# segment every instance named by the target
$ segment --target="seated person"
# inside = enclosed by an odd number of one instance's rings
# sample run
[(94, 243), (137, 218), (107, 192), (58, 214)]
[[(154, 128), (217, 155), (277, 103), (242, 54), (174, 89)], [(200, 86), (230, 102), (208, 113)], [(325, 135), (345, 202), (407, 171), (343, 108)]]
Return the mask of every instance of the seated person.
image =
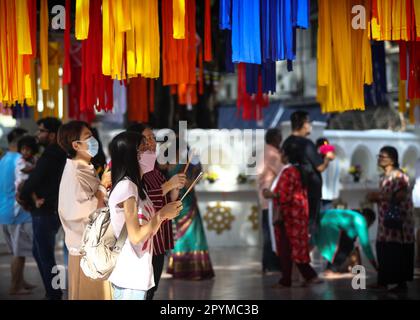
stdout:
[(373, 210), (369, 209), (364, 209), (360, 212), (344, 209), (330, 209), (322, 212), (321, 215), (319, 229), (315, 241), (316, 245), (324, 258), (329, 262), (327, 268), (326, 274), (330, 275), (343, 269), (342, 267), (355, 248), (355, 242), (357, 238), (365, 254), (374, 268), (377, 269), (377, 265), (373, 253), (369, 240), (368, 228), (372, 225), (375, 220), (375, 214)]

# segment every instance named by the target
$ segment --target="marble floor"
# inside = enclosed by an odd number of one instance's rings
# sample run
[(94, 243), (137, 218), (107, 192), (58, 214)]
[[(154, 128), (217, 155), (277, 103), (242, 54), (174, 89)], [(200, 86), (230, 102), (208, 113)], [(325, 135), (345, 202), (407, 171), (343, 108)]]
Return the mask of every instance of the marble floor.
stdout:
[[(155, 297), (158, 300), (181, 300), (198, 299), (203, 300), (232, 299), (236, 300), (253, 299), (257, 300), (272, 299), (297, 300), (301, 299), (314, 300), (330, 300), (341, 299), (364, 300), (393, 299), (420, 299), (420, 269), (416, 269), (415, 280), (410, 284), (407, 293), (401, 294), (393, 294), (368, 290), (356, 290), (352, 288), (352, 274), (348, 274), (336, 279), (324, 279), (324, 283), (308, 287), (300, 287), (297, 282), (291, 289), (272, 289), (271, 287), (279, 278), (279, 274), (262, 275), (261, 270), (260, 257), (261, 253), (259, 248), (253, 247), (249, 248), (213, 248), (210, 252), (216, 276), (213, 280), (198, 281), (173, 280), (170, 275), (163, 273), (160, 285)], [(8, 285), (10, 281), (10, 273), (9, 269), (10, 255), (0, 252), (0, 299), (28, 299), (35, 300), (42, 299), (44, 295), (40, 277), (34, 259), (28, 259), (25, 274), (28, 281), (38, 286), (30, 295), (18, 296), (8, 296)], [(368, 269), (367, 274), (367, 284), (375, 282), (375, 273)], [(57, 250), (57, 262), (62, 264), (63, 258), (61, 250)], [(314, 266), (319, 270), (319, 266)]]

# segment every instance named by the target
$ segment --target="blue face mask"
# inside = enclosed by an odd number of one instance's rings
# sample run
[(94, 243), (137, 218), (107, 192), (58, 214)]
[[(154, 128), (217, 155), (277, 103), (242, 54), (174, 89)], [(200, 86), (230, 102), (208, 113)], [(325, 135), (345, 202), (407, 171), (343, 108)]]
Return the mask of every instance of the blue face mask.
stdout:
[(92, 136), (91, 137), (81, 142), (85, 142), (87, 144), (88, 148), (88, 149), (84, 151), (87, 152), (92, 158), (96, 156), (98, 154), (99, 148), (99, 144), (97, 140)]

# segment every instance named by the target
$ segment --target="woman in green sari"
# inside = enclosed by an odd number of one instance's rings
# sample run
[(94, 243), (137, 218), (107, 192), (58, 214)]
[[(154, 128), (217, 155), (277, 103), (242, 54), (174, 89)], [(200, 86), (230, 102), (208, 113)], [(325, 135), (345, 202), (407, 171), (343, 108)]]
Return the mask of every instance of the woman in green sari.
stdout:
[[(167, 273), (174, 275), (174, 278), (194, 280), (200, 280), (214, 278), (214, 273), (209, 254), (207, 242), (202, 220), (199, 212), (197, 200), (194, 190), (191, 190), (183, 200), (183, 209), (177, 217), (172, 221), (176, 224), (175, 239), (175, 246), (170, 255)], [(201, 171), (201, 164), (194, 165), (190, 164), (187, 171), (187, 182), (184, 189), (180, 190), (180, 199)], [(182, 164), (170, 165), (167, 168), (167, 177), (168, 179), (177, 174), (184, 171), (186, 165)], [(179, 162), (177, 151), (177, 163)]]

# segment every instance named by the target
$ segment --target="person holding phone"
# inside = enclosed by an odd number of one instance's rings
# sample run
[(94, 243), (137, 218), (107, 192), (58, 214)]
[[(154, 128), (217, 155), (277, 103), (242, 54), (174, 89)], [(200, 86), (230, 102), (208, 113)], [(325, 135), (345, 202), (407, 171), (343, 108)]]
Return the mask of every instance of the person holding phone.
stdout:
[[(169, 202), (179, 199), (179, 191), (185, 186), (186, 178), (185, 174), (181, 173), (174, 175), (171, 179), (167, 179), (156, 164), (156, 140), (153, 131), (148, 125), (141, 123), (133, 123), (127, 129), (128, 132), (135, 132), (141, 134), (143, 139), (140, 148), (141, 156), (139, 161), (139, 165), (142, 172), (142, 180), (145, 189), (153, 204), (155, 210), (158, 211)], [(147, 294), (147, 300), (152, 300), (157, 289), (164, 266), (165, 254), (174, 248), (174, 240), (171, 220), (167, 220), (162, 223), (158, 231), (153, 238), (154, 245), (153, 266), (155, 286), (150, 289)]]
[(113, 288), (113, 300), (145, 300), (149, 290), (155, 286), (153, 267), (152, 263), (154, 242), (153, 237), (158, 231), (162, 223), (176, 217), (183, 208), (181, 201), (174, 201), (167, 204), (158, 211), (155, 210), (153, 204), (145, 190), (142, 180), (143, 173), (139, 165), (142, 154), (141, 150), (142, 136), (134, 132), (122, 132), (112, 140), (110, 148), (112, 164), (111, 172), (112, 180), (112, 188), (109, 198), (109, 203), (111, 222), (116, 238), (118, 238), (125, 225), (128, 235), (126, 241), (122, 248), (113, 271), (109, 278)]

